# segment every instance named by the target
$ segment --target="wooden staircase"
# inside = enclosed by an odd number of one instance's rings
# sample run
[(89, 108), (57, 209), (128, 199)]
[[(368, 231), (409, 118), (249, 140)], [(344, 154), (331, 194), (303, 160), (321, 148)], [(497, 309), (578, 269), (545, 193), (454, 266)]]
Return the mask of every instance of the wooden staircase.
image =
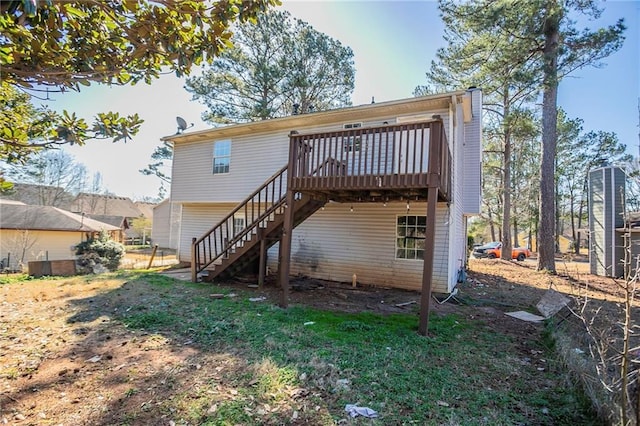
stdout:
[[(235, 207), (228, 215), (201, 237), (192, 241), (192, 281), (212, 281), (218, 277), (228, 277), (243, 269), (262, 255), (264, 261), (266, 250), (280, 240), (284, 224), (286, 201), (287, 165), (271, 177), (252, 194)], [(323, 206), (325, 202), (297, 192), (293, 201), (294, 216), (294, 227), (305, 220)], [(245, 225), (239, 228), (236, 222), (239, 218)]]

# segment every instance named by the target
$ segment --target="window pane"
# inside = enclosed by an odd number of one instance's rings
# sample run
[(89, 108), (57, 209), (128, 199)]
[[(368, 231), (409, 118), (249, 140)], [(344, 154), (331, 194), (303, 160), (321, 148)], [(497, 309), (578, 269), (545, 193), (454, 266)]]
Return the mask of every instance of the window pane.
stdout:
[(230, 167), (231, 141), (227, 140), (228, 141), (218, 141), (214, 143), (213, 156), (213, 173), (228, 173)]
[(396, 258), (401, 259), (412, 259), (419, 260), (423, 259), (426, 233), (426, 216), (408, 215), (406, 216), (397, 216), (396, 235)]
[(215, 143), (214, 150), (214, 155), (217, 156), (228, 156), (230, 153), (230, 141), (220, 141)]

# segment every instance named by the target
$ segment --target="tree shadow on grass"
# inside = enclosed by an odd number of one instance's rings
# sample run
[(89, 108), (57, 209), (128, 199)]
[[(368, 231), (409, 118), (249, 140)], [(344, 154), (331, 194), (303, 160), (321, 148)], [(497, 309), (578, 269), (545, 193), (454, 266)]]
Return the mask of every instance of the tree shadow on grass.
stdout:
[[(276, 424), (293, 416), (296, 409), (298, 420), (313, 419), (298, 404), (297, 399), (302, 393), (282, 396), (278, 406), (272, 405), (268, 411), (260, 407), (271, 402), (271, 398), (246, 385), (246, 377), (256, 374), (252, 364), (258, 355), (234, 346), (233, 341), (226, 336), (223, 324), (233, 323), (216, 314), (217, 300), (207, 300), (209, 289), (168, 280), (149, 282), (143, 277), (96, 295), (71, 301), (66, 329), (55, 331), (67, 336), (65, 345), (59, 350), (50, 350), (36, 368), (13, 382), (12, 391), (4, 395), (0, 417), (35, 422), (55, 419), (65, 424), (109, 425), (116, 424), (134, 424), (138, 425), (180, 423), (199, 424), (220, 421), (220, 416), (227, 416), (230, 422), (248, 424)], [(330, 418), (325, 404), (315, 400), (313, 418)], [(197, 328), (206, 323), (210, 328), (205, 332)], [(297, 388), (291, 384), (292, 392)]]
[[(477, 363), (486, 362), (484, 369), (490, 372), (504, 363), (509, 372), (521, 367), (511, 361), (536, 348), (535, 333), (522, 332), (527, 327), (518, 327), (520, 334), (533, 336), (533, 340), (524, 338), (514, 354), (510, 338), (496, 335), (487, 349), (478, 349), (477, 333), (495, 333), (494, 329), (476, 329), (459, 323), (457, 317), (445, 316), (431, 322), (435, 334), (428, 339), (417, 336), (415, 314), (401, 316), (354, 313), (336, 315), (322, 311), (277, 308), (270, 300), (252, 302), (248, 299), (262, 296), (260, 291), (242, 292), (236, 287), (215, 287), (183, 283), (153, 275), (141, 275), (107, 291), (71, 301), (63, 314), (66, 324), (60, 332), (69, 334), (68, 343), (48, 355), (31, 377), (19, 378), (2, 409), (21, 413), (34, 423), (42, 411), (48, 419), (67, 424), (186, 424), (329, 424), (346, 417), (344, 403), (378, 404), (389, 399), (388, 404), (372, 407), (387, 410), (379, 420), (348, 420), (352, 424), (390, 424), (424, 420), (427, 414), (436, 423), (451, 418), (451, 407), (435, 404), (436, 399), (445, 397), (442, 386), (469, 393), (455, 411), (468, 418), (471, 413), (504, 423), (505, 417), (494, 418), (515, 402), (508, 402), (522, 392), (535, 393), (536, 389), (521, 390), (528, 382), (504, 381), (502, 370), (491, 373), (498, 379), (490, 385), (505, 395), (487, 406), (474, 406), (484, 399), (485, 389), (466, 389), (466, 377), (475, 376)], [(461, 364), (452, 366), (448, 357), (455, 351)], [(574, 418), (584, 419), (583, 411), (577, 411)], [(534, 413), (535, 405), (524, 407)], [(436, 385), (446, 376), (445, 384)]]

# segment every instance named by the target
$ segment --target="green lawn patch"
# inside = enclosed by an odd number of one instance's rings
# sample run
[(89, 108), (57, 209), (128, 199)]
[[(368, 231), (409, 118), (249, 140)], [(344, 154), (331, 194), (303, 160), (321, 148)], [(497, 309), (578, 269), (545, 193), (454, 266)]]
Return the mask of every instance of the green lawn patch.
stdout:
[[(229, 296), (225, 288), (178, 282), (155, 274), (139, 273), (126, 283), (145, 295), (143, 299), (131, 299), (127, 310), (118, 310), (114, 317), (128, 327), (162, 334), (178, 342), (188, 341), (204, 353), (232, 353), (246, 363), (246, 368), (237, 370), (224, 380), (233, 382), (237, 393), (212, 405), (210, 396), (219, 394), (213, 383), (199, 389), (201, 395), (178, 396), (167, 403), (171, 410), (182, 412), (190, 422), (201, 424), (294, 424), (299, 421), (311, 424), (329, 424), (345, 417), (344, 404), (355, 404), (372, 408), (381, 415), (377, 420), (367, 420), (365, 424), (514, 425), (599, 424), (579, 390), (570, 385), (551, 351), (540, 340), (536, 349), (546, 358), (546, 367), (541, 369), (529, 361), (526, 355), (518, 352), (511, 338), (494, 332), (481, 323), (455, 315), (432, 315), (430, 321), (430, 338), (417, 335), (417, 316), (413, 314), (378, 315), (371, 313), (348, 314), (324, 311), (297, 306), (284, 310), (266, 301), (249, 302), (254, 293)], [(292, 412), (285, 419), (261, 407), (272, 407), (292, 400), (310, 407), (316, 406), (315, 414)], [(209, 297), (211, 292), (226, 293), (227, 297), (216, 299)]]

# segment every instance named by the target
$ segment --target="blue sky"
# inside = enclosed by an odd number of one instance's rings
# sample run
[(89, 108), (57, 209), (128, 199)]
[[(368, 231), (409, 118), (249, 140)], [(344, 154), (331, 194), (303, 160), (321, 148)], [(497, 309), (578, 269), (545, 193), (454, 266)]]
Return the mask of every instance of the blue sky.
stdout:
[[(283, 7), (299, 18), (353, 49), (356, 69), (356, 84), (352, 99), (354, 105), (370, 103), (373, 96), (377, 102), (411, 97), (414, 87), (424, 83), (424, 75), (437, 49), (443, 46), (443, 29), (436, 3), (432, 1), (285, 1)], [(95, 85), (79, 92), (52, 96), (56, 100), (46, 103), (52, 109), (74, 111), (89, 120), (98, 112), (115, 111), (125, 114), (139, 113), (145, 122), (138, 136), (126, 144), (92, 140), (85, 146), (66, 149), (80, 162), (86, 165), (90, 172), (101, 172), (105, 189), (113, 193), (138, 199), (144, 196), (156, 196), (159, 184), (156, 178), (142, 175), (137, 171), (150, 163), (150, 156), (162, 137), (176, 132), (176, 116), (181, 116), (189, 123), (194, 123), (193, 131), (210, 127), (199, 118), (205, 109), (200, 103), (190, 100), (190, 96), (183, 88), (184, 82), (172, 76), (164, 76), (152, 84), (110, 88)], [(633, 155), (638, 155), (638, 104), (640, 96), (640, 1), (610, 1), (603, 4), (605, 11), (599, 22), (586, 24), (592, 28), (614, 22), (624, 16), (628, 28), (624, 48), (605, 60), (603, 67), (582, 69), (562, 82), (559, 91), (559, 104), (570, 116), (583, 118), (585, 130), (602, 130), (615, 132)]]

